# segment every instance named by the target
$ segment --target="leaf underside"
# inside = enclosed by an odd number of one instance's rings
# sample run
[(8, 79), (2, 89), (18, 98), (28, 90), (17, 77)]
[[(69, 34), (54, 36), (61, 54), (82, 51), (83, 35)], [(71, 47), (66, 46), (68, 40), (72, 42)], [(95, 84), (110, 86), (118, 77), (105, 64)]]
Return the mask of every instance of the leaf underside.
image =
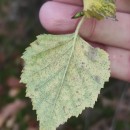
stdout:
[(75, 47), (73, 41), (73, 34), (69, 34), (67, 35), (42, 35), (38, 36), (36, 41), (33, 42), (30, 47), (27, 48), (22, 58), (23, 58), (25, 62), (25, 66), (23, 72), (21, 76), (21, 82), (25, 83), (27, 87), (26, 95), (32, 99), (33, 108), (36, 110), (38, 118), (40, 122), (40, 130), (54, 130), (61, 124), (65, 122), (72, 116), (78, 116), (82, 111), (86, 107), (93, 107), (97, 98), (101, 88), (104, 86), (104, 82), (108, 81), (110, 74), (109, 67), (110, 65), (108, 57), (108, 54), (104, 51), (100, 49), (91, 47), (88, 43), (79, 37), (77, 37)]

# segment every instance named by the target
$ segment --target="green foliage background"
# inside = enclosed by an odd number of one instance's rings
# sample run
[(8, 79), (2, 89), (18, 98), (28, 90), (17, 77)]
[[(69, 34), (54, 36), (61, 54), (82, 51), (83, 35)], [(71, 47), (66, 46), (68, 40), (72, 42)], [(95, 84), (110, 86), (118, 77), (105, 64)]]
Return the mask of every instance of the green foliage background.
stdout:
[[(12, 116), (7, 118), (6, 119), (3, 124), (0, 128), (0, 130), (38, 130), (38, 123), (36, 120), (36, 116), (35, 111), (32, 110), (32, 106), (30, 101), (31, 100), (25, 97), (25, 86), (19, 83), (22, 67), (23, 69), (23, 62), (20, 58), (26, 47), (28, 47), (30, 43), (36, 39), (35, 37), (40, 34), (46, 32), (41, 26), (38, 18), (38, 14), (40, 7), (45, 0), (0, 0), (0, 119), (2, 118), (1, 113), (9, 104), (13, 104), (16, 100), (25, 101), (27, 105), (23, 109), (19, 109), (19, 111), (14, 114), (16, 118), (12, 127), (8, 127), (8, 123), (9, 119), (12, 119)], [(73, 117), (64, 125), (57, 128), (60, 130), (109, 130), (112, 126), (113, 130), (130, 130), (130, 84), (119, 80), (111, 79), (109, 83), (105, 84), (105, 88), (102, 90), (94, 109), (87, 109), (77, 118)], [(18, 125), (17, 129), (13, 127), (13, 126)], [(17, 92), (16, 94), (14, 93), (15, 89)], [(13, 95), (11, 94), (13, 91)]]

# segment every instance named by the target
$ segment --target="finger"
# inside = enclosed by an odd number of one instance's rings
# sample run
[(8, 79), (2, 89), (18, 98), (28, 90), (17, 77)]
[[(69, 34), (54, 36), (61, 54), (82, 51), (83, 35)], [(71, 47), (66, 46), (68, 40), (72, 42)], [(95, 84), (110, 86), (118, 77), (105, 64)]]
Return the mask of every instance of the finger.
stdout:
[(76, 26), (78, 22), (77, 20), (73, 19), (70, 18), (75, 15), (75, 13), (79, 11), (81, 8), (82, 7), (72, 5), (68, 5), (60, 3), (54, 2), (46, 2), (42, 7), (40, 10), (39, 16), (40, 18), (41, 23), (44, 27), (46, 29), (50, 32), (53, 33), (66, 33), (73, 32), (76, 27)]
[(86, 39), (90, 39), (88, 40), (94, 41), (108, 45), (122, 48), (126, 49), (130, 49), (130, 15), (122, 13), (117, 13), (117, 17), (118, 21), (108, 20), (103, 20), (99, 21), (91, 19), (92, 20), (86, 20), (82, 26), (81, 25), (80, 34)]
[[(118, 11), (130, 13), (130, 0), (116, 0), (116, 4), (117, 8)], [(78, 5), (82, 5), (83, 1), (82, 3), (82, 0), (52, 0), (55, 1), (69, 4)]]
[(99, 44), (95, 43), (97, 44), (93, 44), (95, 45), (92, 44), (94, 47), (99, 47), (103, 49), (108, 52), (110, 61), (110, 64), (111, 76), (118, 79), (124, 80), (130, 82), (130, 51), (123, 49), (112, 47)]
[[(80, 31), (80, 35), (87, 39), (108, 45), (128, 49), (130, 49), (130, 35), (129, 37), (130, 31), (130, 16), (129, 14), (121, 13), (117, 13), (117, 17), (118, 21), (109, 20), (93, 21), (93, 19), (86, 20), (82, 26), (81, 27)], [(40, 13), (40, 20), (42, 24), (46, 29), (52, 33), (73, 33), (78, 23), (79, 19), (71, 19), (71, 18), (75, 13), (76, 12), (82, 8), (78, 6), (77, 6), (54, 2), (48, 2), (41, 8)]]
[(116, 48), (109, 47), (106, 49), (109, 54), (110, 59), (111, 63), (110, 67), (111, 69), (111, 73), (112, 77), (113, 77), (123, 80), (130, 82), (130, 52), (127, 50)]

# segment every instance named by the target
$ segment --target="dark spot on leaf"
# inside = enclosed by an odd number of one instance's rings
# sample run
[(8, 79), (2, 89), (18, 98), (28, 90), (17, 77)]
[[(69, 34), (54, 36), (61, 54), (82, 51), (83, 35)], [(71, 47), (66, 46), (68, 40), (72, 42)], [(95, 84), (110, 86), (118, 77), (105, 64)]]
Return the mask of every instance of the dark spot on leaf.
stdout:
[(84, 45), (81, 45), (82, 48), (84, 48)]
[(94, 80), (98, 83), (100, 83), (100, 77), (98, 76), (94, 76)]
[(90, 47), (92, 48), (89, 48), (88, 52), (85, 52), (85, 54), (91, 61), (95, 62), (97, 59), (97, 52), (98, 54), (97, 49)]
[(79, 93), (79, 91), (76, 91), (76, 93)]
[(40, 44), (38, 42), (34, 42), (38, 45)]

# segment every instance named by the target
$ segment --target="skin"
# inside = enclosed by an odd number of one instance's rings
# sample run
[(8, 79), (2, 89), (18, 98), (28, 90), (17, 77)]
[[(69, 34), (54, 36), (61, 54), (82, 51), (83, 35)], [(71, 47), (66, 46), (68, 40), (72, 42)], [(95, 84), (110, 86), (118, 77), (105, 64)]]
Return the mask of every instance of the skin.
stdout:
[[(88, 41), (94, 46), (102, 48), (108, 52), (111, 64), (110, 66), (111, 72), (111, 76), (115, 78), (130, 82), (130, 0), (116, 0), (117, 12), (116, 16), (117, 16), (118, 21), (116, 21), (109, 19), (99, 21), (92, 19), (86, 19), (80, 29), (79, 33), (84, 39)], [(72, 16), (77, 13), (77, 12), (82, 10), (82, 0), (52, 0), (54, 1), (49, 1), (47, 2), (41, 7), (39, 15), (40, 21), (43, 27), (53, 34), (66, 34), (74, 32), (77, 25), (80, 19), (71, 19)]]

